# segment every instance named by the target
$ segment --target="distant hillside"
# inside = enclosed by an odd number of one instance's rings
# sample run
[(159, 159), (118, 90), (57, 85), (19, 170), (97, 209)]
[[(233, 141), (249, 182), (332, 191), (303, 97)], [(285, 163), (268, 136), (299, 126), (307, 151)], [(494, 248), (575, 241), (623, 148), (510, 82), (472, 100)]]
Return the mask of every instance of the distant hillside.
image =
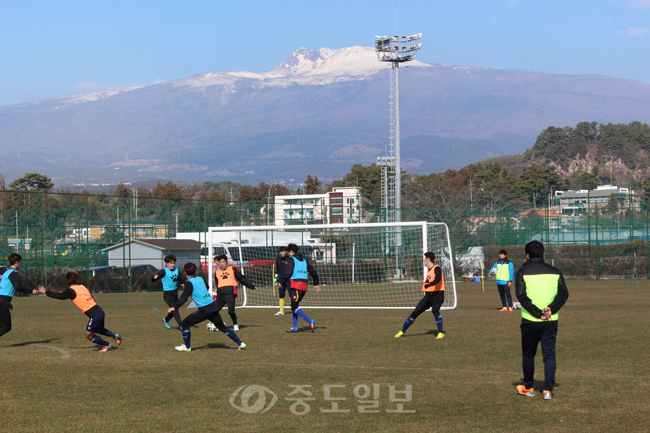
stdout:
[(576, 179), (582, 172), (590, 172), (598, 176), (601, 181), (607, 183), (642, 183), (650, 173), (650, 125), (636, 121), (629, 124), (603, 124), (596, 122), (582, 122), (573, 127), (549, 127), (538, 136), (533, 147), (525, 152), (522, 163), (525, 167), (534, 164), (539, 166), (550, 164), (556, 166), (558, 174)]
[[(507, 155), (486, 159), (473, 164), (476, 165), (480, 163), (482, 166), (493, 163), (498, 163), (501, 167), (506, 168), (509, 174), (514, 175), (518, 175), (524, 171), (524, 154), (519, 154), (517, 155)], [(468, 166), (463, 167), (467, 168)]]
[[(155, 178), (203, 181), (228, 180), (242, 184), (281, 183), (293, 187), (309, 173), (324, 180), (341, 179), (353, 164), (369, 164), (384, 154), (389, 135), (389, 66), (379, 61), (372, 47), (351, 47), (338, 50), (298, 50), (277, 68), (264, 72), (207, 72), (177, 80), (139, 88), (119, 89), (0, 107), (0, 172), (9, 180), (33, 171), (51, 176), (56, 185), (87, 184), (115, 184)], [(650, 85), (638, 81), (594, 75), (569, 75), (428, 63), (415, 61), (400, 74), (402, 167), (410, 173), (426, 174), (459, 168), (474, 160), (517, 154), (531, 147), (537, 135), (551, 125), (573, 125), (585, 119), (601, 122), (650, 122)], [(529, 154), (528, 161), (549, 159), (554, 150)], [(635, 155), (627, 152), (624, 161), (635, 161)], [(563, 138), (559, 137), (548, 141), (553, 146)]]

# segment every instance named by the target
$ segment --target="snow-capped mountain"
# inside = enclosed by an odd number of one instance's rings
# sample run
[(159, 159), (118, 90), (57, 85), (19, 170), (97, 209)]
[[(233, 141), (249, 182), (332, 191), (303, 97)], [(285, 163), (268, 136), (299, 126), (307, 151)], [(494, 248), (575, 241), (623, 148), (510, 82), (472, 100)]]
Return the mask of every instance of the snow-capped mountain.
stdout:
[[(190, 77), (144, 87), (108, 90), (0, 107), (0, 172), (10, 179), (26, 172), (42, 172), (54, 177), (58, 184), (76, 181), (116, 181), (159, 176), (193, 180), (228, 179), (249, 183), (303, 179), (307, 173), (326, 178), (339, 178), (355, 163), (369, 163), (383, 153), (388, 139), (389, 65), (379, 61), (372, 47), (351, 47), (338, 50), (300, 48), (274, 69), (260, 73), (246, 71), (201, 73)], [(520, 153), (532, 145), (537, 134), (548, 126), (574, 125), (583, 120), (606, 122), (650, 121), (650, 86), (638, 81), (591, 75), (576, 76), (415, 62), (400, 73), (403, 161), (407, 171), (425, 173), (459, 167), (473, 161), (505, 154)]]

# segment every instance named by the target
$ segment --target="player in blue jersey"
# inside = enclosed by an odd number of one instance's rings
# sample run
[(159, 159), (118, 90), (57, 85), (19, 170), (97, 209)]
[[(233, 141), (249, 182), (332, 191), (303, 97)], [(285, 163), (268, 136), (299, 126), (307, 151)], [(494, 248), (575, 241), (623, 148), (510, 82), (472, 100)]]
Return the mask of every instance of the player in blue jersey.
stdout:
[(204, 280), (196, 275), (197, 266), (190, 262), (184, 265), (184, 271), (188, 279), (184, 284), (184, 290), (180, 298), (175, 305), (169, 308), (168, 312), (171, 313), (179, 308), (191, 297), (198, 307), (198, 311), (195, 312), (186, 317), (181, 323), (182, 333), (184, 344), (180, 346), (175, 347), (177, 351), (187, 352), (191, 351), (191, 326), (192, 326), (207, 320), (211, 321), (219, 330), (223, 332), (237, 344), (239, 349), (246, 349), (247, 345), (240, 340), (234, 331), (226, 327), (219, 313), (219, 307), (210, 294)]
[(16, 253), (12, 253), (7, 257), (10, 267), (2, 275), (0, 282), (0, 337), (12, 330), (11, 316), (10, 312), (13, 308), (11, 302), (16, 291), (27, 294), (30, 293), (37, 294), (37, 290), (28, 289), (21, 284), (18, 273), (22, 257)]
[[(176, 257), (173, 255), (169, 255), (164, 258), (165, 267), (152, 276), (151, 282), (154, 282), (159, 280), (162, 282), (163, 290), (163, 298), (165, 302), (169, 307), (173, 307), (178, 302), (178, 288), (181, 287), (185, 280), (176, 267)], [(178, 311), (174, 310), (173, 312), (168, 314), (167, 317), (162, 319), (167, 329), (171, 328), (169, 322), (173, 316), (180, 328), (181, 324), (181, 319)]]
[(306, 294), (308, 286), (308, 275), (312, 276), (315, 291), (320, 292), (319, 277), (315, 270), (302, 256), (299, 252), (299, 247), (295, 244), (291, 243), (287, 247), (290, 258), (287, 262), (285, 269), (285, 273), (279, 283), (283, 287), (288, 281), (290, 285), (289, 291), (291, 300), (291, 306), (293, 318), (293, 326), (286, 332), (293, 333), (298, 332), (298, 317), (302, 318), (309, 324), (312, 334), (315, 329), (315, 320), (308, 317), (300, 307), (299, 304)]

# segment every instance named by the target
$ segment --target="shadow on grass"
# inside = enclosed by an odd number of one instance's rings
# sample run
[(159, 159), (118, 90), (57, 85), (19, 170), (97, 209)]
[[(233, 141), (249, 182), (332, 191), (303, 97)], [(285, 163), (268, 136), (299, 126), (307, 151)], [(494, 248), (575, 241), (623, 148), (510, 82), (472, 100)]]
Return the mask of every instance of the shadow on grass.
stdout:
[(239, 348), (235, 345), (230, 345), (219, 343), (209, 343), (207, 344), (202, 346), (196, 347), (192, 347), (192, 351), (198, 350), (209, 349), (232, 349), (236, 350)]
[(34, 344), (42, 344), (51, 343), (58, 340), (59, 339), (48, 339), (46, 340), (34, 341), (19, 343), (14, 344), (9, 346), (10, 347), (21, 347)]
[(405, 334), (400, 338), (408, 337), (412, 337), (430, 335), (437, 336), (439, 332), (438, 330), (430, 330), (428, 331), (423, 333), (413, 334)]

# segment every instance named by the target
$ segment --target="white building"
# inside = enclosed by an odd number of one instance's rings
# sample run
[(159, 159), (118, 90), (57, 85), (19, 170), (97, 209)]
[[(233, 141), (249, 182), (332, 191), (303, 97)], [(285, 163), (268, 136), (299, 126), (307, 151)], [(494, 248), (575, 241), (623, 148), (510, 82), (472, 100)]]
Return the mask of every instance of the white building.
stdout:
[(332, 191), (322, 194), (312, 194), (276, 196), (274, 200), (275, 220), (275, 225), (310, 224), (321, 224), (352, 223), (361, 222), (362, 212), (361, 192), (359, 187), (335, 187)]

